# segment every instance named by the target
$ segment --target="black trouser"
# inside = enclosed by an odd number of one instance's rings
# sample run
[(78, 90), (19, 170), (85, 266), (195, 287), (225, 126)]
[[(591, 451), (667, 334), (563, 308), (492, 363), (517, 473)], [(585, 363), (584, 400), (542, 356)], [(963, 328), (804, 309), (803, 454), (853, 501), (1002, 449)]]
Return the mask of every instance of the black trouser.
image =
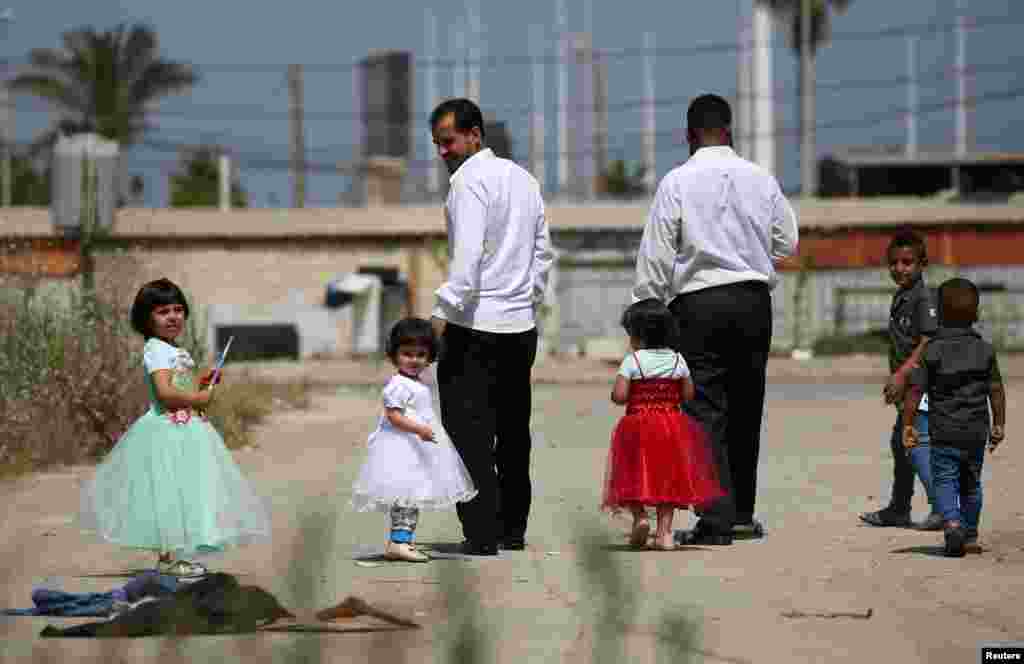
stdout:
[(479, 493), (474, 499), (456, 506), (465, 538), (475, 543), (494, 544), (500, 537), (521, 539), (525, 535), (532, 494), (529, 471), (531, 445), (530, 420), (532, 407), (531, 371), (536, 355), (538, 335), (536, 329), (521, 333), (490, 333), (448, 324), (443, 337), (443, 353), (438, 365), (438, 380), (442, 423), (463, 460)]
[(735, 523), (749, 523), (754, 515), (761, 427), (765, 393), (766, 367), (772, 332), (772, 312), (770, 290), (767, 284), (751, 281), (703, 289), (678, 296), (669, 305), (680, 326), (679, 350), (689, 366), (696, 389), (696, 399), (684, 404), (683, 409), (704, 427), (710, 438), (721, 484), (727, 495), (701, 512), (701, 526), (713, 532), (729, 533)]

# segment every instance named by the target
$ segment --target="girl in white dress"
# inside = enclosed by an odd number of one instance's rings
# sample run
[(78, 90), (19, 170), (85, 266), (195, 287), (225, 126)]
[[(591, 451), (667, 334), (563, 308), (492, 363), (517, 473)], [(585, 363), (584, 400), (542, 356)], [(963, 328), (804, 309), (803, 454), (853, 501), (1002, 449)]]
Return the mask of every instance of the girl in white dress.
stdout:
[(398, 371), (383, 389), (383, 413), (368, 440), (368, 454), (353, 488), (352, 507), (359, 511), (381, 510), (389, 512), (391, 521), (390, 537), (385, 549), (386, 559), (425, 563), (430, 558), (415, 548), (414, 535), (421, 509), (451, 509), (459, 502), (471, 501), (476, 492), (467, 470), (443, 428), (434, 408), (433, 375), (426, 369), (436, 359), (439, 345), (429, 321), (417, 318), (406, 318), (395, 324), (391, 331), (387, 348), (388, 355)]

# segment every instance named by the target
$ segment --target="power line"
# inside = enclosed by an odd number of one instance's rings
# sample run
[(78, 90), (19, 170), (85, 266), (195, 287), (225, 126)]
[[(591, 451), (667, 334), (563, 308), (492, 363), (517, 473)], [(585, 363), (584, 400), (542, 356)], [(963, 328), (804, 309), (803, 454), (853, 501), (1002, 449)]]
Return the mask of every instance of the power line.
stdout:
[[(267, 119), (286, 119), (290, 117), (288, 110), (268, 110), (261, 104), (213, 103), (190, 104), (196, 110), (156, 109), (146, 113), (146, 117), (179, 118), (200, 121), (228, 120), (235, 121), (263, 121)], [(903, 75), (888, 78), (841, 79), (817, 82), (816, 88), (822, 90), (846, 90), (879, 89), (905, 86), (911, 78)], [(1008, 62), (971, 65), (966, 72), (970, 76), (997, 73), (1018, 73), (1021, 69), (1020, 63), (1024, 58), (1017, 56)], [(307, 121), (350, 120), (364, 116), (360, 111), (340, 110), (306, 110), (304, 116)], [(917, 78), (919, 84), (931, 82), (935, 84), (948, 82), (949, 66), (942, 65), (933, 68)], [(628, 99), (607, 104), (602, 110), (609, 112), (623, 112), (642, 108), (644, 99)], [(533, 107), (524, 105), (488, 108), (488, 113), (505, 114), (501, 117), (526, 116), (533, 112)], [(672, 96), (654, 100), (656, 107), (666, 108), (686, 106), (692, 100), (692, 96)], [(773, 94), (781, 104), (792, 104), (798, 87), (792, 85), (775, 87)], [(581, 111), (596, 110), (595, 104), (574, 103), (569, 105), (572, 110)], [(742, 99), (757, 99), (765, 96), (754, 93), (742, 95)], [(26, 97), (40, 104), (47, 104), (45, 100), (34, 97)], [(27, 111), (15, 101), (5, 104)], [(50, 109), (32, 108), (29, 112), (49, 112)], [(426, 116), (420, 121), (414, 121), (412, 125), (427, 124)], [(402, 123), (391, 123), (397, 129), (409, 126)], [(545, 105), (545, 110), (558, 110), (559, 106)], [(384, 116), (376, 113), (366, 115), (371, 118)], [(732, 96), (737, 96), (737, 91), (732, 90)]]
[[(208, 136), (197, 141), (169, 141), (151, 137), (144, 138), (138, 145), (159, 152), (173, 152), (180, 155), (201, 145), (212, 143), (226, 147), (234, 159), (246, 164), (270, 168), (285, 167), (290, 163), (288, 157), (278, 157), (275, 151), (287, 152), (289, 146), (268, 144), (261, 141), (258, 149), (242, 148), (237, 147), (240, 137), (226, 132), (212, 132), (219, 140), (210, 141)], [(868, 128), (878, 126), (888, 121), (904, 117), (909, 110), (904, 107), (892, 107), (857, 117), (816, 123), (816, 130)], [(1024, 98), (1024, 87), (1009, 90), (980, 94), (968, 99), (966, 103), (974, 107)], [(353, 171), (348, 159), (340, 155), (335, 161), (308, 161), (307, 170), (334, 174)], [(945, 99), (918, 106), (918, 115), (926, 115), (950, 109), (956, 105), (956, 99)], [(627, 143), (607, 146), (609, 150), (624, 155), (627, 146), (632, 144), (635, 138), (643, 134), (642, 130), (631, 129), (614, 133)], [(680, 143), (681, 134), (679, 130), (667, 130), (654, 133), (657, 139), (670, 140), (670, 145), (662, 144), (661, 150), (682, 147)], [(354, 146), (347, 144), (314, 147), (310, 152), (323, 153), (335, 151), (351, 154)], [(769, 133), (777, 137), (790, 137), (799, 135), (800, 128), (783, 128)], [(407, 160), (407, 165), (411, 167), (421, 167), (434, 164), (435, 160)], [(574, 157), (594, 155), (595, 150), (565, 151), (564, 153)], [(558, 148), (543, 152), (548, 157), (564, 154)], [(243, 137), (249, 141), (259, 141), (253, 137)], [(158, 131), (165, 131), (159, 127), (154, 127)]]
[[(890, 120), (901, 118), (908, 112), (904, 107), (892, 107), (854, 119), (845, 119), (816, 123), (816, 129), (821, 130), (860, 128), (868, 128), (880, 125)], [(242, 163), (269, 168), (287, 168), (288, 159), (265, 153), (234, 149), (231, 154)], [(974, 107), (987, 104), (1015, 100), (1024, 97), (1024, 87), (1010, 90), (995, 92), (975, 96), (967, 101)], [(354, 171), (353, 165), (340, 160), (336, 162), (308, 162), (307, 166), (311, 171), (336, 174)], [(157, 151), (172, 151), (179, 152), (183, 149), (195, 146), (153, 139), (146, 139), (140, 144)], [(956, 100), (945, 99), (941, 101), (921, 105), (918, 109), (920, 116), (950, 109), (956, 104)], [(799, 135), (799, 128), (784, 128), (770, 133), (784, 137)], [(679, 134), (676, 130), (656, 132), (656, 137), (663, 139), (679, 139)], [(435, 160), (410, 160), (406, 163), (412, 168), (435, 164)], [(615, 134), (625, 140), (643, 133), (641, 130), (628, 130)], [(624, 144), (609, 146), (609, 150), (623, 155), (627, 149)], [(573, 156), (586, 156), (594, 154), (594, 150), (581, 150), (567, 153)], [(559, 150), (544, 151), (546, 156), (562, 154)]]
[[(604, 60), (619, 60), (641, 57), (649, 54), (672, 57), (731, 52), (739, 51), (744, 45), (736, 41), (724, 41), (684, 47), (658, 47), (651, 49), (634, 47), (595, 49), (594, 56)], [(468, 65), (493, 67), (499, 65), (533, 65), (539, 61), (546, 64), (560, 64), (566, 60), (556, 55), (509, 54), (490, 56), (474, 59), (458, 57), (426, 58), (416, 58), (412, 61), (417, 67), (450, 68)], [(933, 22), (921, 24), (908, 24), (863, 31), (842, 31), (833, 33), (828, 42), (859, 41), (903, 37), (913, 35), (921, 36), (947, 33), (957, 26), (952, 22)], [(289, 64), (256, 63), (185, 63), (200, 72), (263, 73), (284, 73)], [(334, 73), (354, 70), (360, 67), (359, 61), (344, 63), (302, 63), (305, 73)], [(972, 18), (970, 28), (974, 32), (982, 28), (1024, 26), (1024, 21), (1010, 21), (1004, 16), (985, 16)], [(24, 59), (7, 59), (7, 64), (31, 65), (30, 60)]]

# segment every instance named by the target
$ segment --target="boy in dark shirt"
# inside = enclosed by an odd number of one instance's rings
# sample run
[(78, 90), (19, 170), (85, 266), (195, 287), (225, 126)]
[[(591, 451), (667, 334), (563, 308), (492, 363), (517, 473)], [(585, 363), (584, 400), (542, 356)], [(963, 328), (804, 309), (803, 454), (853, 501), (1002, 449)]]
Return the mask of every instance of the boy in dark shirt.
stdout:
[[(914, 413), (922, 394), (929, 394), (931, 461), (936, 506), (942, 514), (946, 556), (963, 557), (967, 545), (976, 546), (982, 502), (981, 477), (986, 441), (991, 452), (1004, 440), (1005, 412), (1005, 393), (994, 349), (971, 328), (977, 318), (979, 295), (976, 286), (966, 279), (956, 278), (943, 283), (939, 290), (941, 327), (924, 352), (920, 366), (913, 371), (909, 393), (903, 405), (904, 418)], [(909, 452), (916, 446), (918, 437), (913, 427), (904, 427), (903, 442)], [(990, 428), (989, 407), (991, 402), (992, 420)]]
[[(925, 530), (940, 530), (943, 522), (934, 506), (928, 440), (928, 405), (926, 396), (917, 411), (911, 411), (910, 418), (905, 420), (901, 405), (911, 370), (919, 361), (929, 339), (938, 328), (937, 308), (932, 291), (925, 284), (923, 272), (928, 263), (924, 239), (912, 231), (904, 230), (894, 235), (887, 249), (887, 259), (891, 278), (899, 288), (892, 301), (889, 325), (890, 348), (889, 353), (890, 376), (883, 393), (886, 404), (896, 404), (897, 416), (890, 438), (890, 448), (893, 455), (894, 472), (891, 496), (888, 506), (878, 511), (861, 514), (860, 519), (869, 525), (881, 527), (911, 527), (911, 501), (913, 496), (915, 474), (921, 479), (932, 510), (920, 527)], [(903, 423), (917, 426), (919, 444), (909, 455), (902, 447)]]

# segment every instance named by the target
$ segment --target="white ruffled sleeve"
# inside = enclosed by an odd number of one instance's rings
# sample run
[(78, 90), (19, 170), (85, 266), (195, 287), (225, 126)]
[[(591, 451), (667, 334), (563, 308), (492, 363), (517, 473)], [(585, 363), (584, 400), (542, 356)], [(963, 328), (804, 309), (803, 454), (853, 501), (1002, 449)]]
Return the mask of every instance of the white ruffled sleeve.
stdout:
[(394, 376), (384, 388), (382, 397), (385, 408), (391, 408), (405, 410), (411, 407), (413, 398), (413, 392), (404, 382), (400, 377)]
[(179, 349), (157, 338), (153, 337), (148, 340), (144, 346), (143, 359), (144, 366), (147, 373), (152, 373), (159, 370), (174, 369), (176, 364)]

